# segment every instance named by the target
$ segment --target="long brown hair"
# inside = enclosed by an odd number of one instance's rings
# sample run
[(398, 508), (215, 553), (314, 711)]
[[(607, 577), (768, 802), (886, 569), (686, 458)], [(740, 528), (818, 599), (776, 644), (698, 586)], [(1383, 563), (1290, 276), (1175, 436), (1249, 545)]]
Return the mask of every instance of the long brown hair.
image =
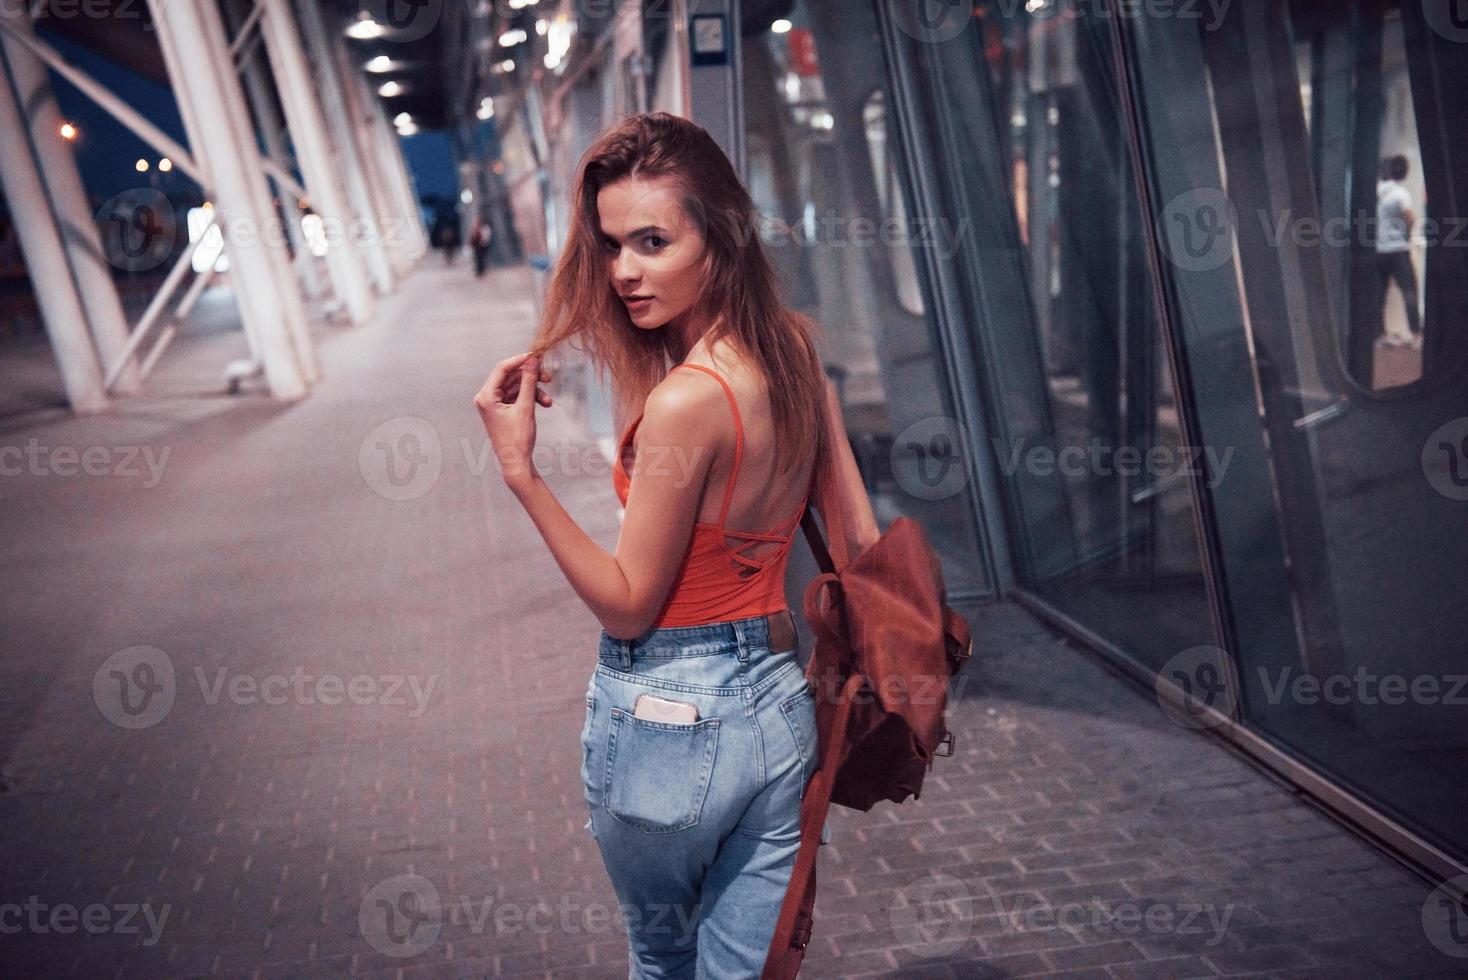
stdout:
[(767, 383), (773, 418), (779, 472), (816, 453), (818, 473), (827, 471), (824, 426), (817, 423), (825, 409), (825, 381), (814, 339), (822, 333), (814, 320), (782, 305), (777, 278), (756, 232), (757, 210), (723, 150), (705, 130), (689, 120), (662, 111), (632, 115), (605, 131), (582, 156), (573, 194), (568, 237), (549, 282), (533, 352), (542, 353), (574, 339), (572, 349), (583, 351), (602, 377), (611, 376), (617, 436), (680, 357), (669, 347), (670, 330), (645, 331), (633, 325), (612, 283), (602, 242), (597, 199), (602, 188), (626, 178), (673, 178), (684, 209), (702, 233), (707, 247), (698, 273), (704, 285), (691, 315), (712, 324), (704, 340), (707, 346), (723, 338), (756, 363)]

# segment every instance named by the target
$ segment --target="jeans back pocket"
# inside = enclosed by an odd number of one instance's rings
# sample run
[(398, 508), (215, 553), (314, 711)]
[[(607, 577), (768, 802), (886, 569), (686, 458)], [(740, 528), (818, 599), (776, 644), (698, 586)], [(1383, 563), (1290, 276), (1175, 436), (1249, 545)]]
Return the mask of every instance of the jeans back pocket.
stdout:
[(697, 824), (710, 781), (716, 752), (720, 718), (709, 718), (687, 725), (641, 719), (619, 707), (612, 707), (610, 713), (604, 788), (604, 806), (615, 819), (647, 832), (672, 832), (686, 829)]
[(786, 698), (779, 703), (780, 710), (788, 722), (800, 760), (801, 786), (799, 798), (803, 799), (805, 789), (814, 771), (818, 744), (813, 694), (808, 686), (799, 692)]

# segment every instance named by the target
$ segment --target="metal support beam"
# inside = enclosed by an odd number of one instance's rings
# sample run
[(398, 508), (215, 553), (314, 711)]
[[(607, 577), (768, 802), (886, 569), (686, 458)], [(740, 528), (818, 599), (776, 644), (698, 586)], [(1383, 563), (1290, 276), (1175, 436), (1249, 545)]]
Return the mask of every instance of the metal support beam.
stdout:
[(428, 251), (428, 242), (422, 219), (422, 211), (411, 174), (405, 160), (401, 140), (388, 120), (384, 104), (371, 90), (370, 83), (362, 79), (363, 91), (370, 110), (370, 120), (382, 157), (385, 174), (401, 206), (406, 223), (404, 248), (410, 260), (416, 261)]
[[(281, 285), (279, 304), (301, 373), (307, 385), (314, 384), (320, 378), (320, 369), (301, 294), (296, 287), (298, 280), (283, 242), (274, 242), (274, 222), (294, 220), (295, 201), (288, 202), (288, 207), (277, 210), (268, 185), (252, 184), (250, 189), (258, 195), (256, 206), (260, 214), (268, 216), (272, 224), (260, 226), (271, 231), (270, 241), (262, 238), (260, 242), (275, 272), (275, 281)], [(220, 101), (212, 106), (225, 108), (242, 152), (264, 165), (260, 155), (260, 147), (246, 102), (235, 63), (228, 50), (228, 34), (217, 0), (199, 4), (197, 19), (203, 31), (200, 41), (208, 45), (208, 55), (220, 78)], [(229, 230), (227, 220), (222, 226), (227, 234)]]
[(317, 0), (296, 0), (294, 6), (315, 73), (316, 88), (319, 93), (319, 104), (324, 111), (338, 172), (342, 175), (347, 193), (347, 204), (355, 215), (348, 228), (349, 236), (360, 252), (374, 286), (381, 295), (391, 291), (395, 280), (360, 155), (357, 150), (340, 78), (334, 67), (336, 63), (330, 36), (327, 32)]
[[(232, 63), (228, 58), (222, 26), (207, 16), (206, 5), (149, 0), (149, 5), (191, 143), (200, 150), (215, 190), (215, 205), (242, 317), (258, 342), (261, 363), (273, 397), (296, 400), (307, 393), (308, 377), (290, 326), (293, 315), (305, 321), (299, 295), (279, 249), (261, 241), (261, 232), (269, 229), (273, 213), (258, 150), (234, 122), (243, 112), (243, 99)], [(254, 231), (253, 241), (242, 237)]]
[[(302, 214), (298, 201), (308, 196), (305, 189), (295, 178), (288, 163), (289, 155), (283, 137), (284, 125), (277, 107), (272, 83), (266, 68), (262, 44), (253, 44), (235, 59), (235, 66), (243, 82), (244, 90), (264, 147), (263, 166), (275, 183), (276, 191), (281, 200), (280, 211), (295, 260), (292, 267), (298, 272), (305, 295), (314, 301), (321, 296), (324, 286), (306, 241), (301, 222)], [(236, 45), (259, 25), (260, 8), (246, 0), (244, 14), (232, 0), (225, 0), (222, 7), (236, 34)]]
[(353, 142), (372, 196), (372, 202), (379, 227), (383, 230), (383, 242), (396, 278), (401, 278), (412, 267), (404, 246), (404, 219), (398, 213), (400, 209), (385, 177), (379, 152), (370, 127), (370, 110), (366, 105), (365, 82), (360, 71), (351, 57), (344, 40), (339, 36), (332, 36), (331, 41), (333, 60), (329, 63), (336, 67), (348, 113)]
[(71, 65), (53, 48), (32, 35), (19, 31), (4, 18), (0, 18), (0, 31), (23, 46), (161, 154), (169, 158), (175, 168), (203, 186), (208, 186), (200, 167), (188, 151), (107, 89), (84, 72)]
[(363, 257), (346, 236), (352, 224), (347, 192), (333, 159), (325, 120), (312, 84), (309, 68), (289, 0), (256, 0), (256, 11), (265, 11), (261, 27), (295, 153), (305, 179), (308, 200), (324, 225), (328, 239), (327, 266), (337, 297), (343, 302), (353, 323), (364, 323), (374, 311), (371, 289)]
[[(77, 165), (73, 150), (59, 134), (62, 121), (44, 64), (13, 36), (32, 32), (32, 23), (24, 7), (0, 4), (0, 18), (13, 29), (0, 37), (29, 136), (46, 192), (39, 205), (51, 209), (69, 261), (69, 271), (86, 317), (86, 321), (105, 369), (117, 365), (128, 337), (127, 320)], [(141, 384), (137, 365), (129, 360), (121, 368), (116, 391), (135, 393)]]
[(108, 407), (101, 371), (74, 283), (68, 271), (65, 247), (46, 202), (46, 191), (25, 130), (7, 54), (0, 47), (0, 187), (8, 201), (42, 317), (72, 410), (80, 414), (100, 411)]

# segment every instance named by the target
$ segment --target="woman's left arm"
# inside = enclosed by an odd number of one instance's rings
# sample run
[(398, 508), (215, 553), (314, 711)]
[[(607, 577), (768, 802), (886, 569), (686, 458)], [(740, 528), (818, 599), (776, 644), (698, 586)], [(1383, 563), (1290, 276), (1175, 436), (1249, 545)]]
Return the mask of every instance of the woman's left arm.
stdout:
[(664, 382), (649, 395), (636, 435), (638, 462), (615, 555), (598, 546), (570, 516), (535, 469), (530, 455), (535, 443), (534, 402), (545, 396), (531, 394), (538, 367), (523, 354), (499, 363), (474, 401), (492, 441), (503, 477), (536, 526), (569, 583), (613, 637), (637, 637), (648, 629), (665, 601), (684, 555), (713, 454), (708, 449), (719, 436), (710, 423), (712, 405), (707, 391), (684, 377)]

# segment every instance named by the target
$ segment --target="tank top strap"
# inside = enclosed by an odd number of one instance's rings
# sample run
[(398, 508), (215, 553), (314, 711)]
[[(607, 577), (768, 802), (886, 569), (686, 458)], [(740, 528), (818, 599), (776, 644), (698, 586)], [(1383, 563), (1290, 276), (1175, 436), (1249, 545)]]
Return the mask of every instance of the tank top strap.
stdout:
[(723, 388), (728, 399), (734, 417), (736, 441), (733, 467), (727, 483), (719, 518), (719, 528), (723, 528), (732, 499), (735, 484), (742, 459), (743, 439), (742, 421), (732, 389), (718, 372), (703, 365), (687, 363), (680, 363), (674, 367), (685, 367), (697, 369), (714, 377)]

